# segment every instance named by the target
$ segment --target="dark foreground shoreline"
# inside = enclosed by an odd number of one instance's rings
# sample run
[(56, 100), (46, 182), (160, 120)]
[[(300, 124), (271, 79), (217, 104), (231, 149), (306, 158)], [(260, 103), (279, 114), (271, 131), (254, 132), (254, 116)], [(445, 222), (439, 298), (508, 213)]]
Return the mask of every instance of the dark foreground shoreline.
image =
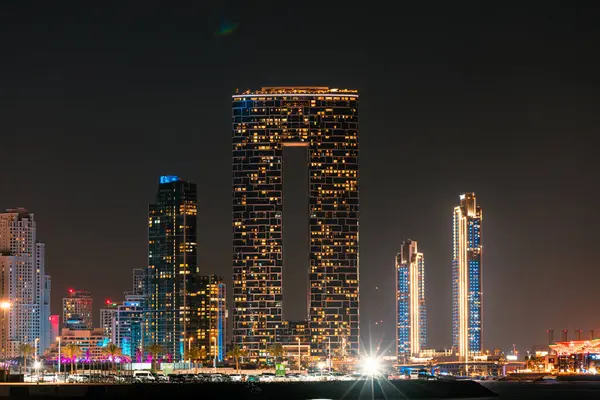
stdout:
[(0, 398), (26, 398), (30, 397), (59, 399), (64, 398), (162, 398), (169, 399), (180, 398), (260, 399), (304, 400), (311, 399), (417, 399), (449, 399), (495, 397), (494, 393), (477, 383), (470, 381), (389, 381), (385, 380), (379, 381), (362, 380), (343, 382), (314, 382), (260, 383), (256, 384), (238, 383), (165, 384), (130, 384), (116, 385), (88, 384), (63, 385), (51, 384), (8, 384), (0, 385)]

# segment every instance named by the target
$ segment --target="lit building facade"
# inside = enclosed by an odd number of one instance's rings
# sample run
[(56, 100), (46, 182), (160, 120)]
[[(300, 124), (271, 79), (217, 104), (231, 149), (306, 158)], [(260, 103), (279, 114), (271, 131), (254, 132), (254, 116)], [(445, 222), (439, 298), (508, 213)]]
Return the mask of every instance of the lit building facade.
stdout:
[(142, 325), (144, 316), (143, 301), (142, 296), (128, 296), (124, 302), (118, 306), (114, 318), (114, 325), (113, 336), (111, 341), (121, 348), (123, 354), (133, 359), (135, 358), (137, 349), (141, 349), (142, 329)]
[(107, 299), (104, 304), (103, 308), (100, 311), (100, 326), (103, 330), (104, 334), (104, 338), (110, 340), (108, 341), (113, 341), (113, 334), (115, 319), (116, 311), (117, 313), (118, 304), (108, 299)]
[(396, 258), (397, 317), (396, 344), (397, 358), (398, 362), (407, 362), (410, 357), (418, 357), (421, 350), (425, 348), (427, 343), (427, 327), (425, 293), (425, 273), (423, 253), (418, 252), (418, 242), (408, 239), (402, 243), (401, 251)]
[(67, 328), (63, 328), (61, 331), (61, 346), (64, 347), (70, 344), (73, 344), (77, 346), (81, 349), (81, 358), (93, 360), (104, 357), (102, 350), (106, 343), (106, 342), (102, 328), (96, 328), (88, 330), (74, 330)]
[(165, 349), (165, 354), (176, 361), (182, 361), (184, 353), (184, 343), (191, 336), (190, 321), (191, 316), (189, 300), (190, 278), (198, 272), (197, 263), (197, 193), (196, 184), (173, 176), (161, 176), (155, 203), (149, 206), (148, 223), (148, 267), (146, 271), (144, 283), (144, 294), (146, 302), (146, 309), (144, 325), (144, 343), (158, 344)]
[(309, 203), (306, 218), (309, 227), (308, 272), (309, 276), (308, 311), (307, 319), (311, 333), (311, 351), (314, 356), (327, 356), (329, 342), (333, 351), (342, 346), (347, 346), (349, 354), (357, 354), (359, 349), (359, 206), (358, 92), (352, 90), (317, 87), (274, 87), (232, 95), (233, 221), (233, 342), (245, 347), (251, 356), (257, 356), (276, 340), (277, 333), (284, 323), (282, 286), (284, 269), (283, 260), (283, 149), (287, 146), (304, 146), (308, 151)]
[(454, 208), (453, 223), (453, 258), (452, 262), (453, 324), (453, 346), (457, 351), (460, 358), (465, 360), (472, 356), (481, 354), (482, 350), (482, 249), (481, 239), (482, 210), (476, 201), (475, 193), (460, 194), (460, 205)]
[(48, 324), (50, 299), (49, 298), (49, 276), (45, 275), (45, 245), (37, 241), (37, 229), (34, 214), (20, 208), (0, 213), (0, 262), (2, 270), (2, 285), (3, 295), (1, 300), (7, 303), (7, 308), (3, 311), (6, 315), (3, 344), (6, 356), (11, 357), (18, 356), (18, 346), (22, 343), (34, 344), (38, 339), (38, 356), (49, 346), (49, 328)]
[(69, 289), (67, 297), (63, 297), (63, 327), (75, 330), (91, 330), (93, 327), (93, 318), (92, 313), (93, 299), (89, 291), (73, 289)]
[(203, 275), (197, 274), (194, 278), (193, 291), (191, 294), (190, 301), (195, 317), (191, 319), (194, 340), (199, 347), (206, 349), (208, 358), (221, 361), (226, 357), (227, 323), (226, 292), (226, 287), (222, 278), (213, 274), (209, 275)]

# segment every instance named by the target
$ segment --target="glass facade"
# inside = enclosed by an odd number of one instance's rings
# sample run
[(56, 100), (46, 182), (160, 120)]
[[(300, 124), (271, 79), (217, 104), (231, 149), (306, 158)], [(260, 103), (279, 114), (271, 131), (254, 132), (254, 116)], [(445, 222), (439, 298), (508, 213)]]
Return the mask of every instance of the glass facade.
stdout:
[(126, 300), (118, 306), (114, 316), (114, 327), (113, 342), (122, 349), (123, 354), (135, 360), (138, 351), (141, 347), (141, 339), (142, 335), (141, 328), (144, 314), (143, 309), (143, 300), (142, 296), (128, 296)]
[(332, 351), (343, 345), (352, 355), (359, 352), (359, 204), (358, 93), (352, 90), (317, 87), (271, 87), (232, 96), (233, 224), (233, 331), (234, 343), (242, 345), (253, 355), (257, 355), (275, 341), (284, 324), (282, 283), (283, 277), (283, 236), (282, 223), (285, 213), (283, 206), (282, 151), (285, 146), (304, 146), (308, 149), (309, 203), (306, 218), (309, 229), (309, 267), (308, 319), (312, 355), (326, 356), (330, 339)]
[(460, 205), (454, 208), (453, 225), (453, 250), (452, 271), (453, 293), (453, 345), (461, 358), (465, 359), (473, 355), (479, 355), (482, 351), (482, 278), (481, 267), (482, 253), (481, 236), (482, 214), (481, 207), (477, 205), (475, 193), (467, 193), (460, 196)]
[(184, 341), (190, 336), (190, 315), (189, 294), (190, 277), (197, 273), (197, 191), (194, 183), (180, 179), (175, 176), (161, 176), (155, 203), (149, 206), (148, 223), (148, 267), (145, 274), (144, 295), (147, 300), (144, 327), (144, 345), (157, 343), (163, 347), (167, 358), (179, 361), (183, 358)]
[(427, 327), (425, 293), (425, 279), (424, 258), (422, 253), (418, 252), (417, 242), (409, 239), (402, 242), (401, 251), (396, 258), (397, 320), (396, 338), (397, 360), (402, 363), (407, 362), (410, 357), (419, 357), (419, 353), (427, 346)]

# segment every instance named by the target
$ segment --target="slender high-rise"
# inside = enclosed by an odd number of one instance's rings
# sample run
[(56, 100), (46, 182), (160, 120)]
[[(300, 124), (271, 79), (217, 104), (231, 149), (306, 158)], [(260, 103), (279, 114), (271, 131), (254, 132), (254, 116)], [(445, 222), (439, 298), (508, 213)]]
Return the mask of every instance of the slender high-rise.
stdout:
[(4, 213), (0, 213), (0, 269), (2, 273), (2, 299), (3, 327), (2, 354), (11, 357), (19, 356), (18, 347), (22, 342), (34, 346), (37, 340), (38, 356), (49, 346), (49, 299), (50, 277), (45, 274), (45, 245), (37, 241), (37, 229), (34, 214), (22, 208), (8, 210)]
[(100, 311), (100, 326), (103, 330), (105, 340), (111, 341), (114, 343), (115, 317), (118, 307), (117, 303), (107, 299), (104, 304)]
[(286, 273), (284, 258), (283, 220), (287, 217), (283, 196), (283, 148), (288, 147), (303, 147), (307, 150), (308, 205), (305, 216), (308, 227), (307, 274), (308, 274), (307, 315), (312, 355), (322, 357), (332, 352), (356, 355), (359, 349), (359, 200), (358, 93), (354, 90), (319, 87), (267, 87), (232, 96), (233, 226), (233, 342), (244, 347), (255, 357), (270, 344), (279, 340), (277, 336), (285, 321), (283, 303), (287, 301), (283, 292), (283, 280)]
[(197, 273), (197, 192), (195, 183), (183, 180), (176, 176), (160, 176), (160, 178), (155, 202), (149, 206), (148, 221), (148, 267), (145, 274), (144, 295), (146, 306), (144, 325), (144, 344), (160, 344), (165, 350), (164, 357), (178, 361), (183, 359), (184, 343), (191, 334), (189, 325), (190, 319), (194, 314), (190, 312), (188, 288), (190, 284), (190, 277)]
[(226, 288), (222, 278), (213, 274), (207, 275), (202, 275), (198, 274), (194, 277), (192, 288), (190, 294), (190, 304), (197, 317), (191, 320), (191, 328), (195, 335), (193, 344), (201, 348), (206, 350), (207, 357), (212, 360), (222, 361), (226, 354), (226, 346), (227, 336), (226, 332), (227, 320), (226, 297)]
[(427, 345), (427, 327), (425, 293), (425, 273), (423, 253), (419, 253), (416, 241), (408, 239), (402, 242), (400, 253), (396, 256), (396, 288), (397, 292), (396, 305), (397, 324), (396, 331), (396, 351), (398, 362), (407, 362), (410, 357), (418, 357), (421, 350)]
[(454, 208), (453, 221), (453, 258), (452, 262), (453, 324), (453, 345), (461, 359), (466, 361), (471, 356), (480, 354), (482, 350), (482, 250), (481, 240), (482, 208), (477, 204), (475, 193), (460, 194), (460, 205)]

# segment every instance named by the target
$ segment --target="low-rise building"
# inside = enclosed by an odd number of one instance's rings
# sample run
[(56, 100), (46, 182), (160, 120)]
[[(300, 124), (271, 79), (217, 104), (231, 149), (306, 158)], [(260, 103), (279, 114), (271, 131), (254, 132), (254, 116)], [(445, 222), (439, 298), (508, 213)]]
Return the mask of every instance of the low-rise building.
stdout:
[(97, 359), (102, 357), (102, 349), (105, 344), (104, 333), (103, 328), (94, 328), (90, 330), (77, 330), (66, 328), (61, 329), (61, 346), (64, 347), (70, 344), (73, 344), (81, 348), (82, 358)]

